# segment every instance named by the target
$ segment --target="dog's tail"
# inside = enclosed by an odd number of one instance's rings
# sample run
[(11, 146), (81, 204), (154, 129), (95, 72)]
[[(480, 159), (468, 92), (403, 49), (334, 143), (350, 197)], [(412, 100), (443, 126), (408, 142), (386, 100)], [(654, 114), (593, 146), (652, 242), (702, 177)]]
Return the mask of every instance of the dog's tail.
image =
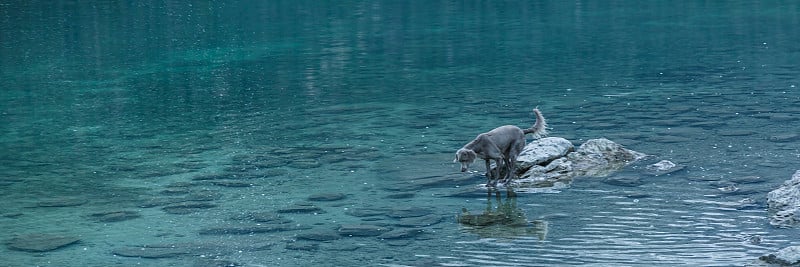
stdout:
[(535, 115), (536, 119), (536, 121), (534, 125), (527, 129), (523, 130), (524, 134), (532, 134), (534, 138), (541, 138), (547, 135), (548, 134), (546, 129), (547, 125), (545, 118), (542, 115), (538, 108), (534, 108), (533, 111)]

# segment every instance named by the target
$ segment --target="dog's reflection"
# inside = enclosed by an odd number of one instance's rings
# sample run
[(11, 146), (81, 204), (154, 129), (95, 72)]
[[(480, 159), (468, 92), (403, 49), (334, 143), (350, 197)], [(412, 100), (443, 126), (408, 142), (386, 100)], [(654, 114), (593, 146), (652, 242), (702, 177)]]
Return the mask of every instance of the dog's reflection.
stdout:
[[(539, 240), (544, 240), (547, 234), (548, 228), (548, 222), (543, 220), (537, 220), (529, 221), (523, 211), (517, 207), (517, 198), (516, 194), (512, 188), (507, 187), (505, 202), (501, 196), (501, 191), (495, 188), (490, 188), (487, 193), (487, 205), (485, 210), (480, 214), (473, 214), (463, 207), (461, 214), (457, 216), (457, 220), (468, 231), (476, 234), (483, 238), (509, 238), (525, 236), (537, 236)], [(493, 198), (497, 204), (496, 209), (493, 205)]]

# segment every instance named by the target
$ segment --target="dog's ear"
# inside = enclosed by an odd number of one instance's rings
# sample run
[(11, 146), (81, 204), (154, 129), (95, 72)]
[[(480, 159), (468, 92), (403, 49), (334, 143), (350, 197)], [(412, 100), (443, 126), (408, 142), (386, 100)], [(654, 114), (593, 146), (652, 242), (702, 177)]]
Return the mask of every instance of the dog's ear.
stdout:
[(455, 160), (454, 158), (453, 163), (458, 163), (458, 159), (459, 159), (458, 153), (455, 154)]

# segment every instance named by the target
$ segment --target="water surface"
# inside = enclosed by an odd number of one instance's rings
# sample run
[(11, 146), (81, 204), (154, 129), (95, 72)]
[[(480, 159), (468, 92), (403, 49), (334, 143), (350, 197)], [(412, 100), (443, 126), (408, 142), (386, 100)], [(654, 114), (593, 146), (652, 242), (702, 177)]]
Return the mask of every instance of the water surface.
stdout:
[[(0, 6), (0, 186), (2, 241), (26, 234), (46, 233), (79, 237), (78, 243), (42, 253), (0, 248), (10, 266), (144, 265), (153, 266), (212, 266), (233, 263), (245, 266), (372, 265), (400, 266), (685, 265), (743, 265), (764, 254), (797, 243), (797, 232), (768, 225), (765, 194), (791, 176), (800, 157), (799, 37), (800, 5), (792, 1), (699, 3), (549, 1), (532, 3), (427, 1), (423, 2), (239, 1), (212, 4), (172, 2), (96, 3), (1, 1)], [(630, 187), (603, 183), (601, 178), (577, 178), (569, 188), (487, 198), (479, 166), (475, 173), (461, 174), (451, 154), (479, 133), (507, 123), (527, 127), (534, 121), (530, 109), (538, 106), (549, 120), (551, 134), (580, 144), (591, 138), (608, 138), (631, 149), (687, 166), (682, 172), (656, 177), (643, 175), (639, 163), (617, 174), (641, 177), (643, 184)], [(476, 215), (488, 209), (511, 211), (538, 225), (473, 229), (456, 223), (463, 208)], [(179, 249), (155, 258), (124, 257), (122, 251), (165, 246)], [(139, 217), (105, 221), (97, 215), (126, 211)], [(339, 232), (355, 225), (382, 228), (356, 228), (354, 237)], [(389, 229), (401, 235), (372, 235)], [(732, 194), (719, 189), (732, 186), (740, 189)], [(245, 227), (254, 233), (231, 232)]]

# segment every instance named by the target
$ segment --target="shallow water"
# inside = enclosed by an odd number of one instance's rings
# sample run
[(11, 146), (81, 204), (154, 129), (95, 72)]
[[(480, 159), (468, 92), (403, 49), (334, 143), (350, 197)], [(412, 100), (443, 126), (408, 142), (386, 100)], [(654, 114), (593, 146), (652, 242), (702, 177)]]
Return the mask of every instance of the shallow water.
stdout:
[[(766, 218), (766, 194), (798, 170), (800, 121), (799, 4), (791, 1), (696, 3), (683, 4), (618, 1), (608, 4), (558, 1), (539, 3), (378, 2), (346, 3), (321, 1), (233, 2), (202, 4), (146, 2), (115, 4), (94, 4), (2, 1), (0, 5), (0, 75), (3, 87), (0, 97), (0, 202), (0, 240), (41, 233), (74, 236), (81, 241), (47, 252), (19, 251), (0, 245), (5, 264), (12, 266), (219, 266), (232, 263), (247, 266), (340, 266), (363, 265), (407, 266), (680, 265), (728, 266), (749, 263), (759, 256), (799, 242), (797, 231), (772, 227)], [(551, 134), (576, 142), (604, 137), (654, 157), (614, 175), (641, 177), (639, 186), (605, 184), (602, 178), (578, 178), (567, 188), (540, 190), (517, 189), (517, 198), (487, 196), (480, 166), (464, 175), (452, 161), (452, 153), (479, 133), (504, 124), (527, 126), (533, 122), (531, 108), (539, 106), (548, 120)], [(502, 211), (522, 216), (527, 225), (470, 228), (455, 221), (464, 209), (473, 214)], [(685, 170), (666, 176), (643, 175), (643, 165), (663, 158), (686, 166)], [(124, 256), (147, 250), (151, 258)], [(719, 189), (733, 185), (739, 190), (729, 193)], [(102, 217), (127, 212), (137, 216)]]

